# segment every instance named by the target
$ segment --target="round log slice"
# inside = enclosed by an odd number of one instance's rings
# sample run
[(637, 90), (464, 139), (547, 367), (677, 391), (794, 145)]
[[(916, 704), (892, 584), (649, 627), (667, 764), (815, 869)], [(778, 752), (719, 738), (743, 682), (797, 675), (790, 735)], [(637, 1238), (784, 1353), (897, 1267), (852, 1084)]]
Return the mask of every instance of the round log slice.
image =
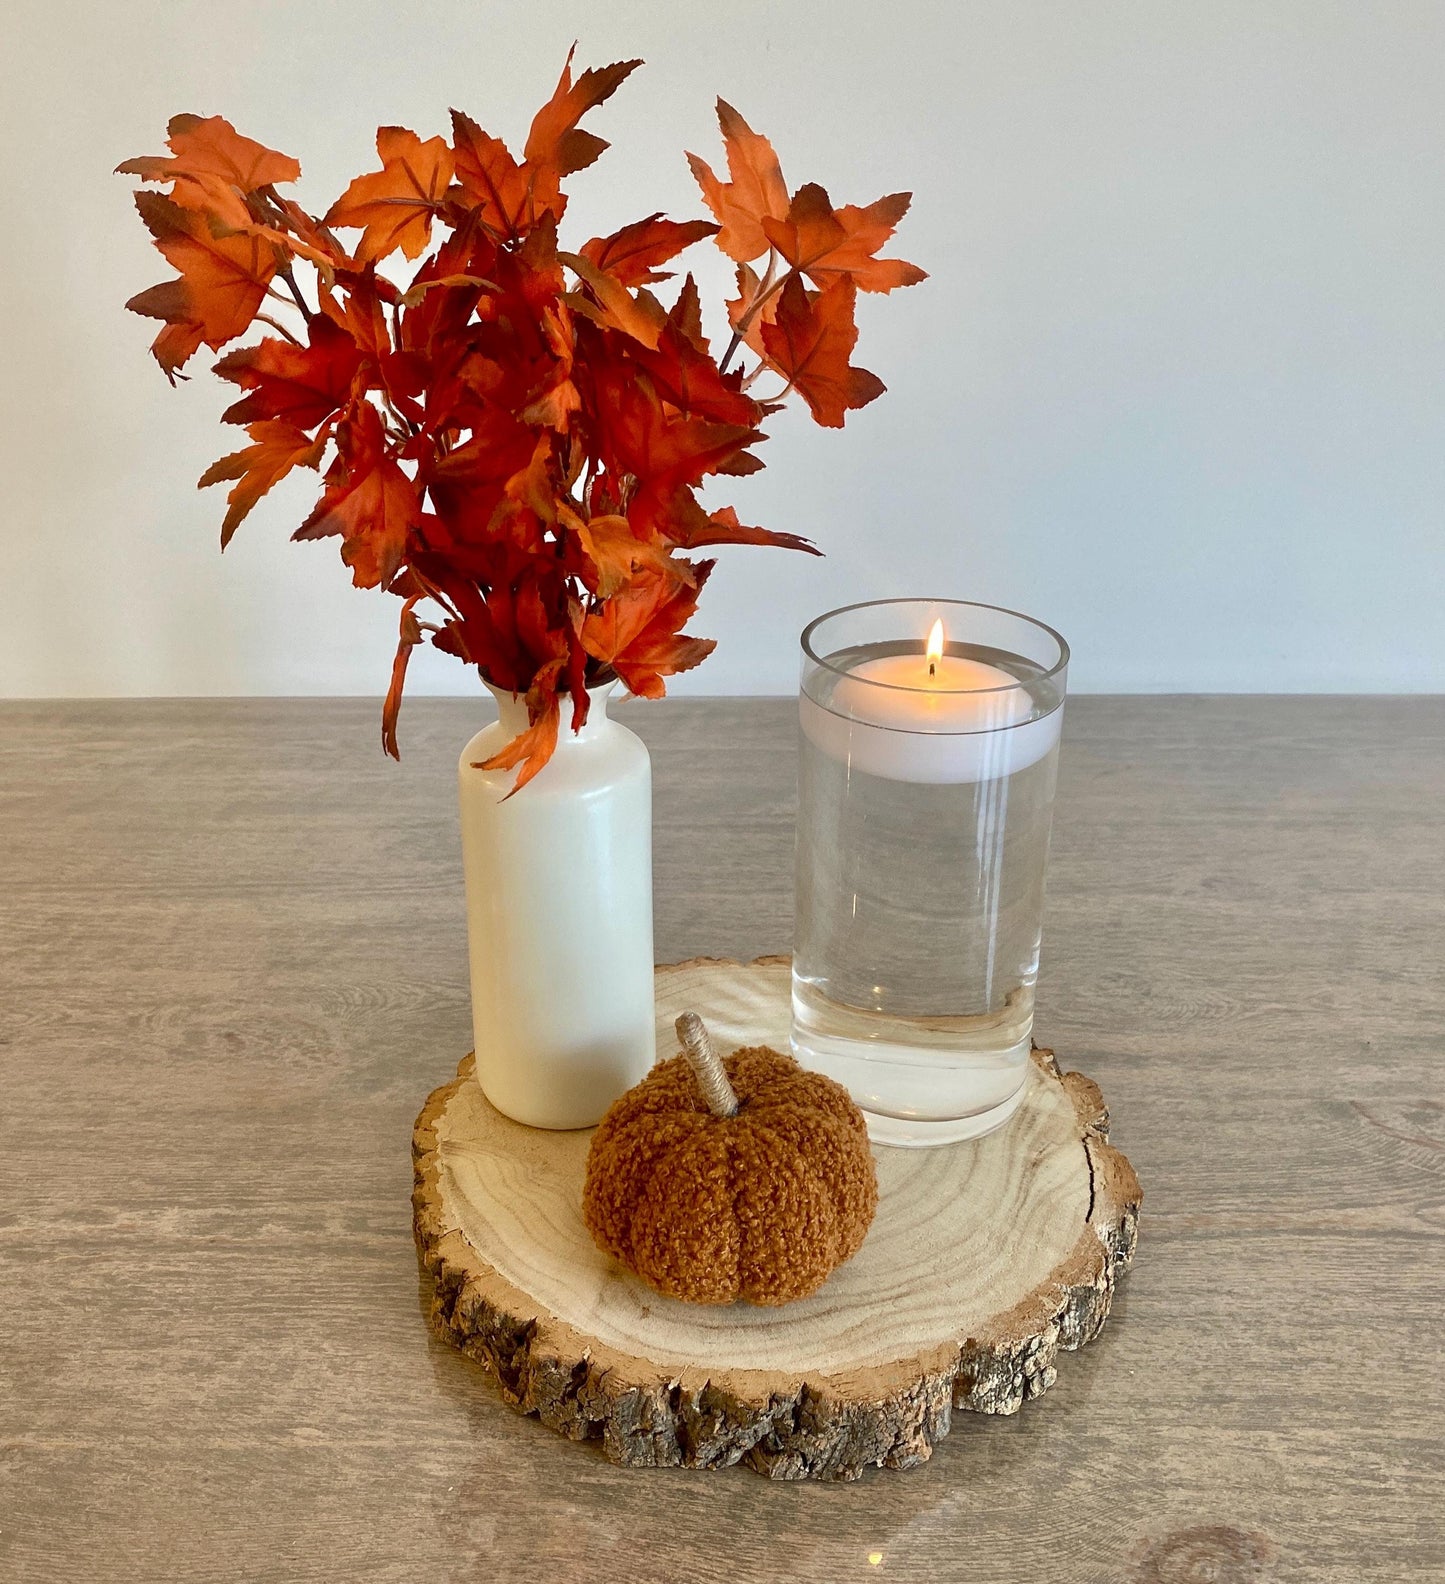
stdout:
[[(594, 1246), (579, 1210), (591, 1131), (547, 1132), (515, 1124), (488, 1105), (465, 1059), (455, 1081), (433, 1092), (415, 1126), (414, 1226), (420, 1255), (435, 1279), (431, 1318), (439, 1334), (492, 1371), (509, 1403), (572, 1439), (600, 1437), (609, 1459), (625, 1465), (715, 1467), (742, 1461), (773, 1477), (851, 1479), (873, 1464), (901, 1469), (926, 1460), (958, 1409), (1009, 1414), (1053, 1384), (1056, 1354), (1094, 1339), (1107, 1319), (1116, 1281), (1134, 1254), (1140, 1187), (1128, 1160), (1107, 1142), (1108, 1113), (1096, 1084), (1076, 1073), (1062, 1074), (1050, 1051), (1036, 1050), (1024, 1102), (1006, 1128), (986, 1138), (933, 1149), (874, 1148), (881, 1194), (876, 1218), (861, 1251), (813, 1296), (780, 1308), (694, 1306), (659, 1296)], [(787, 958), (746, 963), (700, 960), (658, 969), (658, 1055), (675, 1054), (674, 1018), (689, 1008), (704, 1017), (721, 1051), (759, 1042), (788, 1049), (789, 973)]]

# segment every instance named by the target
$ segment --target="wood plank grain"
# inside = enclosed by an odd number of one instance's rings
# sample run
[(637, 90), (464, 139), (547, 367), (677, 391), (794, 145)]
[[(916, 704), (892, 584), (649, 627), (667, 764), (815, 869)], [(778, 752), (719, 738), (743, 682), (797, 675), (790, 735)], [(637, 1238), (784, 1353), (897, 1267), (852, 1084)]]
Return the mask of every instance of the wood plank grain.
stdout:
[[(369, 700), (0, 704), (0, 1578), (38, 1580), (615, 1579), (621, 1554), (639, 1584), (773, 1575), (1117, 1584), (1186, 1577), (1422, 1584), (1445, 1570), (1440, 1319), (1445, 1297), (1445, 1111), (1440, 892), (1445, 875), (1445, 700), (1079, 698), (1068, 705), (1037, 1031), (1109, 1095), (1115, 1136), (1148, 1184), (1147, 1253), (1120, 1291), (1109, 1328), (1029, 1415), (958, 1425), (927, 1466), (846, 1486), (775, 1487), (744, 1473), (628, 1472), (511, 1414), (471, 1364), (428, 1337), (409, 1224), (409, 1127), (421, 1098), (452, 1071), (469, 1037), (452, 766), (482, 709), (465, 701), (410, 701), (399, 768), (382, 759)], [(710, 701), (629, 708), (657, 769), (658, 952), (674, 958), (787, 950), (791, 925), (793, 710), (787, 701)]]

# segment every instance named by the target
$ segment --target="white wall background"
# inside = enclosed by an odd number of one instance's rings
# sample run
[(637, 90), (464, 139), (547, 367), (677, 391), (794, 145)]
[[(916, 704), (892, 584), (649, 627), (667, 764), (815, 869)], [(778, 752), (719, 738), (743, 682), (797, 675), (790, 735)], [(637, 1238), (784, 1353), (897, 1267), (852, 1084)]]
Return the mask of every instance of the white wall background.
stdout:
[[(744, 518), (816, 537), (826, 562), (763, 549), (725, 550), (696, 627), (721, 646), (681, 692), (784, 692), (794, 687), (794, 635), (811, 614), (854, 599), (925, 591), (995, 602), (1038, 613), (1072, 639), (1079, 690), (1445, 690), (1445, 93), (1445, 5), (1438, 0), (994, 0), (993, 4), (596, 0), (292, 0), (11, 0), (4, 27), (0, 122), (3, 137), (0, 696), (382, 692), (395, 640), (396, 601), (353, 591), (333, 545), (289, 545), (305, 490), (279, 491), (252, 514), (223, 560), (216, 550), (223, 491), (197, 494), (192, 481), (237, 440), (215, 420), (227, 397), (209, 372), (172, 392), (144, 351), (156, 327), (121, 311), (126, 297), (164, 276), (113, 165), (159, 146), (172, 111), (215, 113), (303, 161), (302, 199), (318, 210), (372, 159), (378, 121), (443, 132), (452, 103), (518, 142), (575, 37), (583, 64), (642, 54), (649, 64), (589, 123), (615, 146), (572, 184), (574, 241), (650, 211), (702, 212), (681, 151), (716, 152), (712, 97), (722, 92), (777, 143), (790, 184), (820, 179), (839, 203), (914, 188), (899, 250), (933, 273), (914, 291), (862, 301), (860, 359), (892, 388), (838, 435), (791, 416), (775, 422), (766, 472), (731, 489)], [(416, 692), (472, 691), (476, 681), (441, 655), (413, 668)]]

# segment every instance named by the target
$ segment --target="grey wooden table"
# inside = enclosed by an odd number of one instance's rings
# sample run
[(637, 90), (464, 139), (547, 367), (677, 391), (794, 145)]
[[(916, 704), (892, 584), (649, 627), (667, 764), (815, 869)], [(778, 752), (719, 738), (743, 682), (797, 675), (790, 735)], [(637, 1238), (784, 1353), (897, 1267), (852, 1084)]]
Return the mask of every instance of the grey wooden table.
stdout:
[[(409, 1226), (411, 1120), (469, 1043), (453, 764), (481, 706), (414, 700), (403, 715), (404, 765), (379, 755), (375, 706), (357, 701), (0, 705), (0, 1576), (7, 1580), (693, 1580), (878, 1578), (1176, 1584), (1272, 1579), (1392, 1584), (1445, 1577), (1445, 1072), (1445, 700), (1082, 699), (1070, 703), (1052, 864), (1038, 1035), (1102, 1084), (1146, 1192), (1139, 1258), (1100, 1342), (1062, 1362), (1057, 1387), (1010, 1421), (963, 1416), (929, 1465), (844, 1486), (774, 1486), (748, 1471), (629, 1473), (509, 1412), (476, 1368), (429, 1337)], [(630, 708), (656, 759), (658, 951), (673, 958), (788, 948), (794, 728), (787, 702), (711, 702)]]

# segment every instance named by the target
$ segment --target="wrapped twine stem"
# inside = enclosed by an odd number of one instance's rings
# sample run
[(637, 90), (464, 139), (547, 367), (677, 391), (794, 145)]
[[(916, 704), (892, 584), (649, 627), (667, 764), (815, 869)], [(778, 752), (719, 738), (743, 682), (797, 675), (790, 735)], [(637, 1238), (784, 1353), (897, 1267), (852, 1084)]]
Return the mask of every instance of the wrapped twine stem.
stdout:
[(715, 1116), (729, 1119), (737, 1114), (739, 1104), (722, 1062), (714, 1050), (710, 1036), (700, 1017), (694, 1012), (685, 1012), (676, 1019), (675, 1026), (683, 1051), (692, 1069), (703, 1098)]

